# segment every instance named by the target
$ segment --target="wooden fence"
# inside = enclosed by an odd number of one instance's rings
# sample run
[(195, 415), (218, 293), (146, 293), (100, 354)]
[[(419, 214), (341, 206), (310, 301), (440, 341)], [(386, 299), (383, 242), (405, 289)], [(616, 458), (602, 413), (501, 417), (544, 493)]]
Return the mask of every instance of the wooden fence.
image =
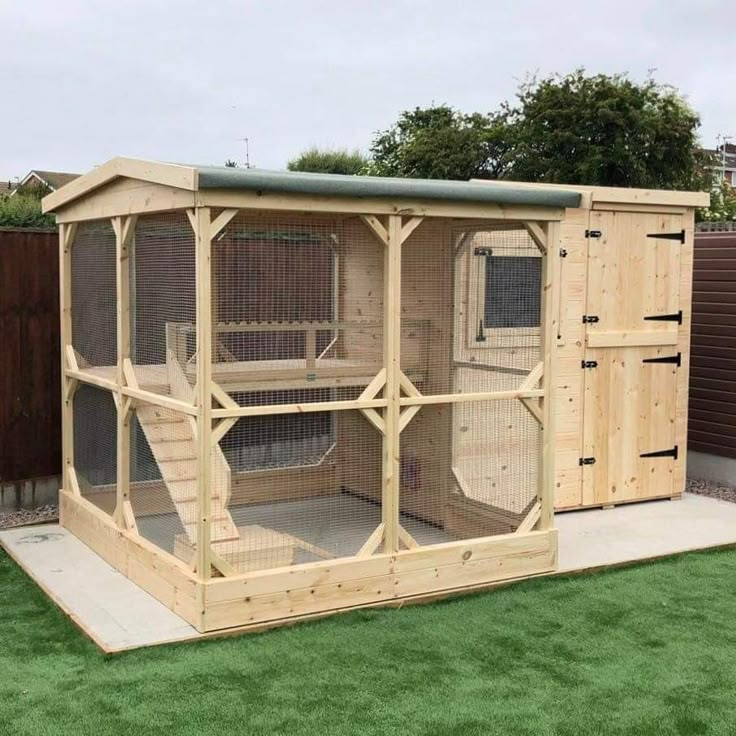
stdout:
[(59, 301), (58, 292), (58, 237), (56, 232), (30, 229), (0, 228), (0, 485), (31, 479), (57, 475), (60, 471), (61, 456), (60, 447)]
[(736, 459), (736, 232), (698, 232), (695, 239), (691, 363), (689, 411), (689, 449)]

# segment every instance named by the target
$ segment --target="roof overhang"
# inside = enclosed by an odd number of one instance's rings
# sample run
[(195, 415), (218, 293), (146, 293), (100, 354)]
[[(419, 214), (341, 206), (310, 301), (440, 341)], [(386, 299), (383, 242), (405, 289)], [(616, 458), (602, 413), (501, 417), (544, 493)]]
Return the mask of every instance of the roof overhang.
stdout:
[(593, 208), (597, 205), (625, 205), (694, 208), (708, 207), (710, 203), (710, 193), (702, 192), (667, 190), (655, 190), (632, 188), (595, 186), (517, 182), (502, 180), (491, 182), (486, 182), (482, 180), (471, 180), (471, 182), (483, 186), (491, 183), (497, 186), (513, 188), (524, 187), (532, 187), (536, 189), (575, 191), (580, 197), (580, 206), (586, 208)]

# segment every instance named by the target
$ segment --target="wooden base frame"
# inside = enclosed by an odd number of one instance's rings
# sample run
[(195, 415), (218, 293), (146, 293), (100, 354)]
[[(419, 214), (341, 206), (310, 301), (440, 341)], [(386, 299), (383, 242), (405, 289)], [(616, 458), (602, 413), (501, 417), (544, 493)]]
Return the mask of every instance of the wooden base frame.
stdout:
[(442, 544), (361, 558), (346, 558), (201, 581), (182, 563), (132, 532), (121, 530), (112, 518), (84, 499), (67, 491), (60, 491), (60, 515), (62, 524), (110, 564), (201, 632), (210, 632), (258, 624), (278, 624), (367, 605), (394, 605), (402, 601), (417, 601), (426, 596), (436, 596), (552, 572), (557, 566), (557, 533), (554, 529)]

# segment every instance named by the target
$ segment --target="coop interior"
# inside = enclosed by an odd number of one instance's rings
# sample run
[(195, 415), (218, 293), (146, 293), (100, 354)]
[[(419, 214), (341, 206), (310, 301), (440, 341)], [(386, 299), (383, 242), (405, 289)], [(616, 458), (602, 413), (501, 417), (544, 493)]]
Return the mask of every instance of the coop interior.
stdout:
[[(248, 407), (249, 415), (214, 420), (209, 489), (212, 549), (239, 573), (359, 554), (381, 522), (384, 438), (378, 426), (383, 409), (328, 408), (325, 403), (383, 397), (380, 375), (385, 363), (386, 248), (360, 217), (241, 212), (212, 241), (212, 369), (214, 409)], [(399, 518), (404, 546), (425, 545), (513, 532), (537, 501), (541, 435), (537, 405), (514, 398), (463, 400), (463, 395), (536, 388), (541, 371), (540, 331), (541, 255), (522, 225), (426, 217), (403, 244), (401, 263), (401, 394), (442, 397), (402, 414), (400, 441)], [(130, 359), (124, 364), (127, 384), (193, 404), (198, 367), (195, 238), (184, 211), (138, 216), (128, 250)], [(80, 382), (73, 398), (74, 469), (82, 496), (111, 515), (116, 506), (116, 408), (114, 391), (101, 386), (117, 381), (115, 234), (109, 220), (79, 223), (72, 251), (72, 343), (80, 371), (99, 380), (97, 386)], [(186, 563), (195, 557), (198, 519), (196, 417), (136, 399), (128, 426), (130, 501), (138, 534)], [(279, 406), (319, 404), (319, 411), (280, 411)]]

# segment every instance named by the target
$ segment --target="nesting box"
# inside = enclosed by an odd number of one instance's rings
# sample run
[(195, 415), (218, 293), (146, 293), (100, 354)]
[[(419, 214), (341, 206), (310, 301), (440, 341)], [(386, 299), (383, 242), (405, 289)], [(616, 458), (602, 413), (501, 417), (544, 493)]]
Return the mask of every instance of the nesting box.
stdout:
[(63, 524), (121, 571), (202, 631), (260, 625), (360, 606), (408, 600), (551, 571), (557, 562), (553, 507), (578, 507), (677, 495), (682, 491), (693, 208), (705, 195), (511, 184), (397, 180), (183, 166), (116, 158), (45, 198), (44, 208), (56, 213), (60, 228), (63, 379)]

